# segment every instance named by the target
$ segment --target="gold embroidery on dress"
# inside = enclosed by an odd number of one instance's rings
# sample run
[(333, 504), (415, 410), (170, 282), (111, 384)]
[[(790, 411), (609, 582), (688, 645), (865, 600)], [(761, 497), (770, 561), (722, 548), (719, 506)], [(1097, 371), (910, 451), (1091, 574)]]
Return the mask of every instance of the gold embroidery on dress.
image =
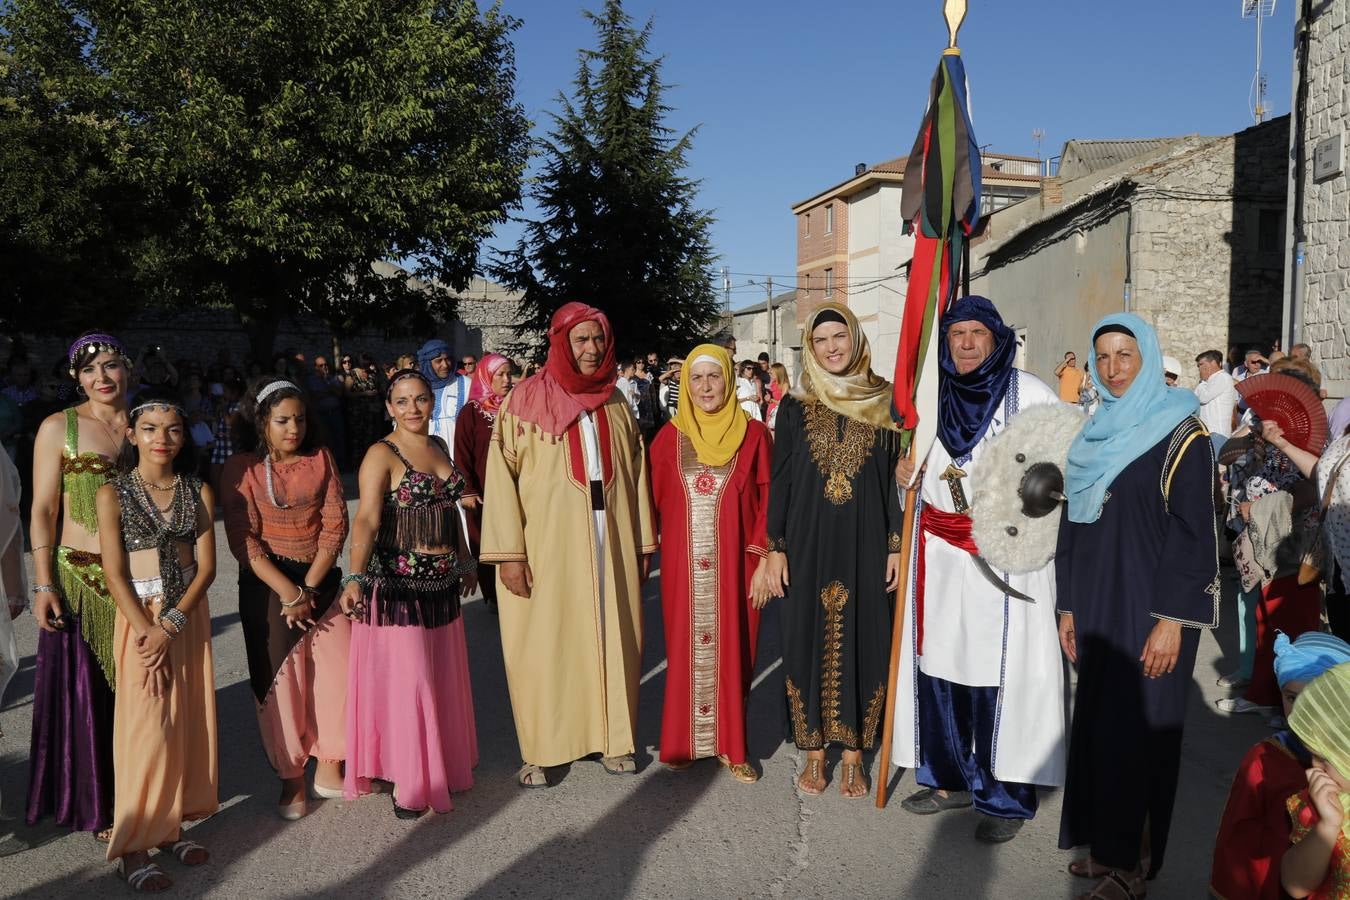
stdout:
[(698, 759), (717, 755), (718, 650), (721, 638), (718, 618), (719, 563), (718, 558), (718, 512), (722, 495), (736, 464), (734, 459), (725, 466), (712, 467), (699, 462), (692, 443), (681, 436), (678, 441), (679, 459), (689, 513), (687, 538), (690, 556), (690, 583), (691, 709), (692, 758)]
[(794, 742), (800, 749), (820, 749), (823, 745), (821, 734), (818, 729), (810, 730), (801, 694), (789, 675), (785, 680), (785, 686), (790, 705)]
[(902, 547), (902, 539), (900, 534), (892, 532), (888, 537), (888, 543), (887, 548), (889, 553), (896, 553), (901, 551)]
[(848, 748), (857, 748), (859, 744), (857, 735), (853, 728), (839, 721), (839, 708), (841, 701), (843, 622), (843, 611), (848, 599), (848, 591), (840, 581), (833, 581), (821, 592), (821, 601), (826, 611), (823, 645), (821, 705), (821, 716), (825, 740), (843, 742)]
[(885, 702), (886, 690), (886, 682), (880, 682), (868, 706), (863, 723), (863, 740), (861, 749), (869, 749), (874, 746), (878, 726)]
[[(804, 419), (808, 446), (812, 457), (825, 481), (824, 496), (833, 505), (843, 505), (853, 498), (852, 482), (871, 453), (876, 439), (876, 427), (837, 414), (820, 402), (804, 403)], [(843, 433), (839, 434), (839, 424), (842, 419)]]

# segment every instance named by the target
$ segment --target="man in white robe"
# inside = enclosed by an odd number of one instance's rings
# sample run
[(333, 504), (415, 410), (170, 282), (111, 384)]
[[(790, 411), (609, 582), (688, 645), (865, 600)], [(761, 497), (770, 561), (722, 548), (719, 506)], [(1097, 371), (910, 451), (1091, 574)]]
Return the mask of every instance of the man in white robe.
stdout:
[[(924, 463), (911, 578), (905, 594), (901, 661), (897, 684), (893, 759), (897, 765), (913, 769), (922, 789), (902, 801), (902, 808), (920, 815), (973, 806), (980, 815), (975, 837), (990, 844), (1011, 840), (1037, 809), (1036, 785), (1062, 786), (1066, 757), (1066, 702), (1064, 668), (1058, 644), (1053, 563), (1028, 574), (997, 573), (1009, 587), (1035, 599), (1033, 603), (1006, 593), (981, 572), (972, 556), (968, 507), (988, 442), (1022, 409), (1032, 405), (1058, 403), (1057, 393), (1036, 377), (1013, 367), (1017, 339), (988, 300), (977, 296), (958, 299), (941, 321), (938, 437)], [(912, 464), (901, 463), (900, 481), (907, 484)]]

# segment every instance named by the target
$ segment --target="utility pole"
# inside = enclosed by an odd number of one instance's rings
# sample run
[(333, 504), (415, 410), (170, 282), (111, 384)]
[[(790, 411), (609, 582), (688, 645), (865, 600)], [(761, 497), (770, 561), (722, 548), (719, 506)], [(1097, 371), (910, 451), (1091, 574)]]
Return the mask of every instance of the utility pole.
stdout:
[(768, 315), (768, 339), (770, 362), (776, 361), (776, 323), (774, 318), (773, 297), (773, 277), (768, 275), (766, 283), (767, 294), (766, 301), (766, 307)]
[(731, 312), (731, 302), (730, 295), (731, 285), (728, 266), (723, 266), (722, 271), (724, 302), (724, 314), (729, 315)]

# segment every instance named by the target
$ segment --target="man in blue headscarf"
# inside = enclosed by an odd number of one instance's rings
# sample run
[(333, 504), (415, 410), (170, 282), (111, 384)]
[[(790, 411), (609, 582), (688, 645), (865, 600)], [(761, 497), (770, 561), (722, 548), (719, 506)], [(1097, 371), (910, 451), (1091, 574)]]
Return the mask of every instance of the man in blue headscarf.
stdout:
[(431, 434), (442, 438), (452, 453), (454, 445), (454, 428), (459, 412), (468, 400), (470, 381), (468, 376), (455, 373), (452, 358), (452, 350), (448, 343), (436, 337), (424, 343), (417, 353), (419, 368), (430, 384), (435, 404), (430, 425)]
[[(928, 814), (973, 805), (981, 815), (975, 838), (990, 844), (1011, 840), (1037, 809), (1036, 785), (1061, 785), (1065, 762), (1065, 715), (1063, 671), (1056, 634), (1053, 564), (1027, 574), (999, 573), (1008, 585), (1036, 602), (1011, 597), (977, 568), (968, 506), (987, 444), (1023, 408), (1059, 402), (1056, 392), (1036, 377), (1014, 367), (1017, 338), (988, 299), (971, 295), (957, 300), (940, 321), (938, 439), (927, 455), (921, 482), (917, 558), (908, 603), (896, 700), (894, 762), (913, 770), (922, 789), (901, 802), (911, 813)], [(907, 482), (913, 465), (903, 463), (898, 479)]]

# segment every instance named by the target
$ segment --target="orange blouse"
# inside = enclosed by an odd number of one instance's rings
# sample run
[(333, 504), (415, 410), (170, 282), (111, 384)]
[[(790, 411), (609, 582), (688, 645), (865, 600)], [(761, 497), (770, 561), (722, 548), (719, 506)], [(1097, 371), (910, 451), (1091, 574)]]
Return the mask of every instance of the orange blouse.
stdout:
[(319, 549), (340, 554), (348, 531), (348, 516), (339, 472), (330, 451), (325, 448), (294, 460), (273, 465), (273, 485), (276, 501), (286, 508), (275, 505), (268, 494), (265, 462), (253, 453), (236, 453), (226, 462), (221, 479), (222, 502), (226, 535), (232, 553), (242, 565), (262, 555), (274, 555), (304, 562), (311, 561)]

